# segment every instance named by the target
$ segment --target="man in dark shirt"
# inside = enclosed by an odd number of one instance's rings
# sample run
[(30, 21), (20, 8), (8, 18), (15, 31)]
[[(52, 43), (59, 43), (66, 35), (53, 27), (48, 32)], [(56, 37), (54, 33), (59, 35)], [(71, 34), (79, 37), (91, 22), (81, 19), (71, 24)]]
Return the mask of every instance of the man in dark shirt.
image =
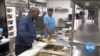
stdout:
[(15, 48), (15, 54), (18, 55), (32, 47), (32, 44), (33, 42), (36, 38), (36, 31), (34, 21), (38, 16), (40, 12), (38, 8), (32, 7), (30, 10), (28, 15), (26, 16), (22, 16), (19, 21), (18, 23), (17, 34)]

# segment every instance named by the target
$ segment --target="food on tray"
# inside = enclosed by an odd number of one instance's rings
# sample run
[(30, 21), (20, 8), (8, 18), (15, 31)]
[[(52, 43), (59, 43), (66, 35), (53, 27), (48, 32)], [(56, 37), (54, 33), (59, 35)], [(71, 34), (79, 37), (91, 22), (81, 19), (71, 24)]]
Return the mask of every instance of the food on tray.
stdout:
[(47, 43), (54, 42), (57, 40), (53, 39), (52, 39), (48, 41), (47, 39), (43, 39), (44, 42), (49, 42)]
[(52, 37), (53, 36), (48, 35), (47, 37), (47, 41), (51, 41)]

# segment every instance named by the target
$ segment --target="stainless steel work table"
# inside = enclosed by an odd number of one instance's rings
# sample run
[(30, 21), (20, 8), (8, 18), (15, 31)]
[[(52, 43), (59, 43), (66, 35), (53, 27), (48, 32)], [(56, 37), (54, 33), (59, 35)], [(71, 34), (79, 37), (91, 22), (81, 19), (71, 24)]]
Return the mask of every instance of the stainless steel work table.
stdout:
[(84, 44), (87, 42), (92, 41), (93, 42), (98, 46), (100, 46), (100, 31), (96, 25), (94, 24), (85, 24), (81, 25), (78, 31), (74, 34), (73, 39), (73, 43), (77, 43)]
[[(72, 40), (73, 46), (77, 47), (72, 49), (75, 50), (75, 53), (74, 51), (73, 56), (100, 56), (99, 52), (100, 44), (100, 32), (98, 28), (95, 24), (82, 24), (79, 29), (75, 34), (74, 32), (73, 38), (73, 42)], [(97, 47), (96, 50), (93, 54), (86, 53), (84, 49), (84, 45), (88, 42), (90, 42), (90, 41), (95, 43)]]
[[(58, 45), (65, 46), (69, 45), (69, 40), (67, 41), (63, 40), (63, 37), (66, 37), (62, 34), (59, 34), (58, 37), (53, 38), (56, 40), (54, 43), (51, 43), (52, 44)], [(69, 38), (69, 37), (68, 36), (68, 38)], [(49, 43), (49, 44), (50, 44), (50, 43)]]
[[(26, 51), (19, 55), (17, 56), (28, 56), (26, 55), (30, 56), (34, 56), (38, 53), (42, 51), (42, 50), (46, 45), (51, 44), (63, 46), (65, 46), (69, 45), (69, 42), (67, 41), (65, 41), (61, 38), (66, 36), (63, 36), (65, 35), (59, 34), (58, 37), (54, 37), (55, 40), (56, 38), (56, 41), (52, 43), (47, 43), (41, 42), (39, 43), (38, 41), (36, 45), (35, 45), (30, 49)], [(65, 52), (64, 54), (66, 54)], [(42, 43), (42, 44), (41, 45), (41, 43)], [(38, 44), (38, 45), (37, 46), (37, 44)], [(59, 52), (58, 51), (58, 53), (59, 53)], [(61, 53), (60, 52), (60, 54), (61, 54)]]
[(95, 52), (91, 54), (86, 52), (84, 48), (86, 46), (79, 44), (81, 45), (77, 44), (72, 46), (75, 46), (77, 48), (74, 48), (75, 52), (74, 50), (73, 56), (100, 56), (100, 47), (96, 47), (96, 51)]

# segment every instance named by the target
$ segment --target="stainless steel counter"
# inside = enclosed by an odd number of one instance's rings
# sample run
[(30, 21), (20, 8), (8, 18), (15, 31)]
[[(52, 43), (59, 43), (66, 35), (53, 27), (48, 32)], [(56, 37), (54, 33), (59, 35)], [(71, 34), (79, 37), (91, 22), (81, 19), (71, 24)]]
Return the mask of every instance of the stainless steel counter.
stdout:
[(63, 40), (63, 37), (66, 37), (62, 34), (59, 34), (58, 37), (54, 38), (56, 41), (56, 42), (51, 43), (57, 45), (65, 46), (69, 45), (69, 41), (67, 41)]
[[(74, 51), (73, 56), (100, 56), (99, 52), (100, 53), (99, 49), (100, 47), (100, 31), (96, 25), (94, 24), (84, 24), (80, 26), (79, 30), (75, 33), (74, 32), (73, 41), (73, 46), (77, 47), (76, 48), (76, 49), (74, 47), (73, 51), (75, 49), (75, 53)], [(84, 44), (87, 44), (85, 43), (90, 41), (93, 42), (96, 44), (96, 51), (94, 53), (90, 54), (85, 52), (84, 48)]]
[(99, 49), (100, 47), (97, 47), (95, 52), (91, 54), (87, 53), (86, 52), (84, 48), (84, 45), (74, 45), (76, 48), (74, 54), (73, 52), (73, 56), (100, 56), (100, 52)]
[(82, 25), (81, 25), (78, 31), (74, 34), (73, 41), (74, 43), (85, 44), (85, 43), (90, 41), (94, 42), (97, 46), (100, 46), (100, 32), (98, 28), (95, 24), (84, 24)]
[[(35, 45), (30, 49), (26, 51), (19, 55), (20, 56), (28, 56), (26, 55), (31, 56), (37, 56), (37, 54), (42, 53), (42, 52), (52, 54), (52, 56), (55, 54), (57, 54), (58, 56), (58, 54), (62, 56), (66, 56), (71, 54), (70, 53), (66, 53), (62, 51), (58, 52), (53, 50), (54, 48), (58, 46), (64, 47), (60, 49), (63, 49), (66, 45), (66, 48), (69, 44), (69, 41), (67, 41), (63, 40), (63, 37), (66, 37), (62, 34), (58, 35), (60, 36), (54, 37), (54, 38), (56, 41), (48, 43), (41, 42), (39, 43), (38, 41), (36, 45)], [(50, 45), (50, 44), (54, 45), (53, 49), (51, 47), (51, 50), (47, 50), (44, 48), (48, 45)], [(49, 55), (48, 54), (48, 56), (49, 56)], [(51, 56), (51, 55), (50, 54), (50, 56)]]

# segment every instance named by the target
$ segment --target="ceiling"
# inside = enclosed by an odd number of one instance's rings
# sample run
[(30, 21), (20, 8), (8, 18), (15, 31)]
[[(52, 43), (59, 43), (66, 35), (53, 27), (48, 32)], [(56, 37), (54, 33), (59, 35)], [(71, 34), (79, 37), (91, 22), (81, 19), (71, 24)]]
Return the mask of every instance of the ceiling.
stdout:
[(72, 0), (74, 3), (85, 9), (94, 10), (96, 8), (100, 7), (100, 0)]

